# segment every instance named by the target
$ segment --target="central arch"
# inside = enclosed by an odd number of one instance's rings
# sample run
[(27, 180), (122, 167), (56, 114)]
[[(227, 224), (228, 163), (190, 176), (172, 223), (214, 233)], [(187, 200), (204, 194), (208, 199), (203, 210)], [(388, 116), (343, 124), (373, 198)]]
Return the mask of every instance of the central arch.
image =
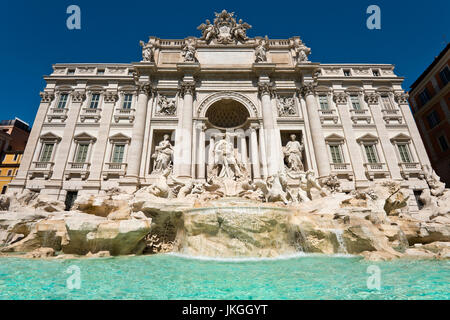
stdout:
[(237, 101), (232, 99), (225, 99), (214, 102), (208, 109), (205, 115), (211, 125), (218, 128), (225, 129), (229, 129), (241, 127), (245, 125), (250, 115), (247, 109), (244, 105)]
[(249, 98), (242, 94), (234, 92), (230, 92), (226, 91), (227, 92), (218, 92), (211, 95), (205, 98), (200, 104), (198, 110), (198, 116), (205, 118), (209, 108), (214, 104), (219, 101), (224, 100), (228, 101), (233, 100), (239, 103), (247, 109), (248, 117), (253, 118), (258, 118), (258, 110), (253, 102)]

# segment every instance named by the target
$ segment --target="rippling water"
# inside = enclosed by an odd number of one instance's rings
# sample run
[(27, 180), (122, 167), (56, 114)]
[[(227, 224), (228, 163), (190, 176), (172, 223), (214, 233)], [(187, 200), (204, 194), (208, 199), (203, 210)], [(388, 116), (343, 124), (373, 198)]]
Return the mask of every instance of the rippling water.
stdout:
[[(221, 260), (190, 259), (173, 255), (148, 256), (56, 261), (29, 260), (13, 258), (0, 258), (0, 299), (271, 299), (450, 299), (450, 263), (446, 261), (415, 261), (399, 260), (391, 262), (367, 262), (355, 257), (304, 256), (288, 257), (277, 259), (233, 261)], [(378, 266), (381, 273), (381, 290), (367, 289), (367, 279), (372, 275), (367, 272), (367, 268), (372, 265)], [(81, 281), (80, 289), (70, 290), (67, 286), (68, 270), (76, 270), (80, 269)]]

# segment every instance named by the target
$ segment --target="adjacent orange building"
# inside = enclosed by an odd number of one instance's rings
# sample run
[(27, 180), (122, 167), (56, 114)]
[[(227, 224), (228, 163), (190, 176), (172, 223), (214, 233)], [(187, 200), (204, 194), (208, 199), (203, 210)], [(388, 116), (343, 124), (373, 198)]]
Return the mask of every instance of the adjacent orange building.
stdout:
[(409, 95), (409, 99), (415, 119), (433, 167), (436, 172), (447, 185), (450, 186), (450, 81), (450, 42), (441, 53), (435, 59), (431, 64), (412, 85)]
[(17, 118), (14, 120), (8, 120), (0, 121), (0, 190), (1, 194), (5, 194), (9, 183), (13, 180), (17, 173), (28, 138), (31, 130), (28, 124)]

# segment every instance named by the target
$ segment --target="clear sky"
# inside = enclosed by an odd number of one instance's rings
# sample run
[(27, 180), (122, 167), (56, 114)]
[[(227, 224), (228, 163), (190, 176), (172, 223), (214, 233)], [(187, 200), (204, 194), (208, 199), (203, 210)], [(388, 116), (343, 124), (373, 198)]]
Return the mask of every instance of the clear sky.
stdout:
[[(283, 0), (267, 1), (213, 1), (203, 2), (191, 0), (179, 1), (129, 0), (125, 1), (85, 0), (28, 0), (2, 0), (0, 12), (0, 31), (2, 47), (0, 53), (1, 119), (12, 119), (16, 116), (32, 124), (40, 101), (39, 93), (45, 86), (42, 77), (51, 73), (53, 63), (127, 63), (141, 60), (140, 40), (147, 40), (150, 34), (161, 38), (184, 38), (188, 36), (201, 36), (196, 28), (207, 19), (213, 20), (214, 13), (226, 9), (233, 12), (254, 27), (248, 33), (250, 37), (267, 35), (271, 38), (287, 38), (298, 35), (313, 50), (310, 58), (313, 62), (332, 63), (393, 63), (398, 75), (405, 77), (404, 89), (408, 90), (410, 86), (439, 53), (450, 39), (450, 1), (438, 0), (417, 1), (391, 0), (289, 1)], [(66, 26), (66, 8), (73, 4), (81, 7), (81, 30), (68, 30)], [(378, 5), (381, 10), (381, 30), (369, 30), (366, 26), (368, 5)]]

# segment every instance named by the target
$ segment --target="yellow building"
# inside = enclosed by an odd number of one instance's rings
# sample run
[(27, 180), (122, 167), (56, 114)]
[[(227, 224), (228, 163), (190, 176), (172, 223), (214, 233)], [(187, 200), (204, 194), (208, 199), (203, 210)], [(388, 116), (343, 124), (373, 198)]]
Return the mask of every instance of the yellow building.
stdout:
[(7, 151), (3, 153), (0, 165), (0, 186), (1, 194), (5, 194), (7, 190), (8, 184), (13, 180), (16, 175), (23, 155), (23, 151)]

